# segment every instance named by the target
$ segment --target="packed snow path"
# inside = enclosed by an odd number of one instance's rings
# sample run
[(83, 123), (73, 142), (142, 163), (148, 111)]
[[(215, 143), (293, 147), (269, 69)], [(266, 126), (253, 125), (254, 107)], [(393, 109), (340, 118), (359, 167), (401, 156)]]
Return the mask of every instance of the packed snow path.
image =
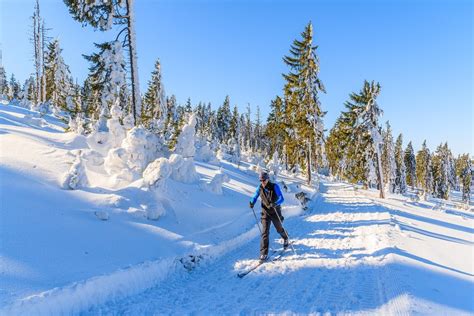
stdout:
[[(404, 213), (376, 204), (373, 199), (355, 192), (353, 187), (341, 184), (325, 184), (322, 195), (311, 214), (286, 220), (285, 225), (293, 239), (297, 255), (289, 253), (280, 261), (275, 263), (266, 263), (243, 279), (239, 279), (235, 274), (255, 264), (258, 253), (258, 238), (211, 264), (204, 264), (190, 272), (181, 271), (149, 290), (123, 300), (113, 301), (86, 312), (93, 314), (196, 314), (325, 313), (351, 313), (390, 314), (433, 313), (438, 304), (443, 312), (470, 313), (474, 311), (471, 294), (473, 289), (472, 270), (467, 272), (451, 268), (406, 252), (393, 244), (405, 238), (417, 238), (406, 233), (400, 228)], [(460, 243), (472, 250), (472, 240), (458, 239), (444, 240), (449, 243)], [(272, 229), (273, 247), (279, 247), (278, 235)], [(407, 215), (412, 225), (416, 227), (413, 217)], [(425, 237), (436, 238), (440, 236), (430, 236), (426, 230)], [(395, 257), (405, 259), (394, 261)]]

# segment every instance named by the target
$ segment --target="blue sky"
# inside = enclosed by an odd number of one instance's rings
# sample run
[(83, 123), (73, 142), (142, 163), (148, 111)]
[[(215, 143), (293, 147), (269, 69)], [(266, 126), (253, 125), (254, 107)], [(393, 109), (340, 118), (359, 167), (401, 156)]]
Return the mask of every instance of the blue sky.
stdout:
[[(325, 118), (326, 127), (331, 129), (351, 91), (359, 91), (365, 79), (379, 81), (383, 88), (378, 102), (384, 111), (382, 122), (390, 120), (395, 138), (401, 131), (404, 136), (404, 147), (412, 139), (416, 152), (425, 138), (433, 151), (440, 142), (447, 141), (455, 154), (466, 153), (474, 154), (473, 101), (473, 2), (467, 0), (423, 1), (419, 0), (407, 1), (323, 1), (165, 0), (136, 0), (137, 37), (141, 91), (145, 91), (155, 60), (160, 57), (167, 94), (175, 94), (181, 104), (190, 96), (194, 105), (199, 101), (211, 102), (216, 109), (228, 94), (242, 113), (249, 102), (253, 112), (260, 105), (264, 118), (268, 114), (270, 99), (282, 94), (283, 80), (281, 74), (288, 70), (282, 61), (293, 40), (298, 37), (308, 22), (312, 20), (321, 69), (320, 76), (327, 89), (327, 94), (321, 96), (322, 106), (328, 113)], [(81, 82), (87, 75), (88, 65), (80, 54), (94, 52), (93, 43), (114, 39), (114, 32), (99, 32), (74, 21), (61, 0), (40, 0), (42, 14), (51, 30), (49, 35), (60, 38), (64, 58), (74, 76)], [(0, 32), (4, 66), (9, 76), (12, 72), (22, 81), (33, 72), (32, 49), (28, 39), (34, 0), (0, 0)]]

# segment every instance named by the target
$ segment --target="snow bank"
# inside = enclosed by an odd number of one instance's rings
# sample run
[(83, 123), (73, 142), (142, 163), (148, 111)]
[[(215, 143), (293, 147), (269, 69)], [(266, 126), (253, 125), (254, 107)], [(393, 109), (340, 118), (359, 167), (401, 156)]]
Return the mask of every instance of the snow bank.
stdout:
[(118, 299), (135, 294), (139, 293), (155, 285), (166, 277), (176, 264), (175, 259), (166, 259), (157, 261), (148, 262), (126, 269), (120, 270), (108, 275), (96, 277), (61, 288), (57, 288), (28, 297), (10, 306), (8, 306), (0, 310), (0, 315), (42, 315), (65, 314), (75, 314), (85, 310), (91, 307), (113, 299)]

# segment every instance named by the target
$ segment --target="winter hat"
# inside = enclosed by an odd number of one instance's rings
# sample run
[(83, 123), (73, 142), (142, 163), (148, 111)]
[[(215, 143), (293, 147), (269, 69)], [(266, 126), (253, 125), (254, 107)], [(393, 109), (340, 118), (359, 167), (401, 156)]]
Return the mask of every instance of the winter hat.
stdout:
[(261, 171), (259, 175), (259, 180), (261, 181), (270, 179), (269, 178), (269, 176), (267, 172), (263, 171)]

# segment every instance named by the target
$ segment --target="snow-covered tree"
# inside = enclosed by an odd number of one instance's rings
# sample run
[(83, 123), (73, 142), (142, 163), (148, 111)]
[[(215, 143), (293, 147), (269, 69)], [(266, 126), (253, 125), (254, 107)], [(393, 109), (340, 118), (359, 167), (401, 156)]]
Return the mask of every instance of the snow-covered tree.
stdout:
[(397, 191), (402, 194), (406, 192), (407, 188), (406, 177), (406, 168), (404, 160), (404, 154), (402, 146), (403, 144), (403, 137), (400, 133), (396, 141), (395, 150), (396, 175), (395, 183), (396, 185)]
[[(407, 146), (405, 150), (404, 156), (404, 160), (406, 168), (406, 179), (407, 185), (411, 186), (412, 188), (416, 186), (417, 180), (417, 160), (415, 156), (411, 141), (410, 141)], [(423, 181), (425, 180), (420, 180)]]
[(65, 63), (61, 54), (62, 50), (57, 39), (48, 44), (48, 50), (45, 62), (46, 82), (47, 86), (46, 93), (46, 97), (52, 104), (56, 112), (63, 110), (67, 110), (66, 101), (66, 97), (71, 94), (72, 82), (69, 68)]
[(117, 99), (121, 99), (124, 89), (126, 89), (126, 79), (125, 62), (123, 56), (121, 43), (116, 41), (98, 44), (94, 44), (100, 52), (89, 55), (84, 55), (84, 58), (91, 63), (89, 75), (86, 81), (88, 90), (87, 101), (87, 112), (93, 119), (103, 122), (100, 126), (100, 130), (105, 130), (105, 123), (109, 116), (110, 109)]
[(12, 100), (18, 100), (21, 89), (20, 90), (20, 86), (13, 73), (10, 78), (8, 94), (9, 99)]
[(366, 129), (370, 135), (371, 141), (377, 162), (377, 171), (380, 194), (380, 198), (385, 198), (384, 189), (384, 182), (381, 157), (382, 153), (381, 151), (382, 139), (378, 122), (379, 117), (383, 113), (376, 101), (376, 99), (380, 92), (381, 87), (379, 83), (375, 84), (372, 80), (371, 84), (365, 80), (364, 86), (360, 94), (358, 95), (353, 94), (356, 101), (365, 104), (358, 117), (360, 122), (358, 125)]
[(294, 40), (290, 50), (290, 55), (284, 57), (284, 61), (290, 68), (289, 74), (285, 74), (284, 78), (286, 82), (285, 89), (285, 96), (288, 114), (292, 117), (293, 122), (292, 126), (295, 130), (297, 138), (290, 138), (293, 143), (297, 143), (300, 151), (305, 158), (300, 160), (300, 164), (305, 167), (308, 183), (311, 183), (311, 176), (313, 168), (317, 170), (316, 163), (321, 161), (321, 157), (323, 150), (323, 134), (324, 128), (322, 119), (325, 114), (322, 110), (319, 98), (321, 92), (325, 93), (325, 89), (319, 77), (319, 59), (316, 53), (317, 46), (313, 46), (313, 27), (310, 21), (301, 34), (302, 40)]
[(396, 168), (394, 147), (393, 138), (392, 134), (391, 127), (388, 121), (386, 123), (386, 129), (382, 133), (383, 142), (382, 149), (382, 167), (383, 169), (386, 188), (389, 192), (394, 193), (396, 185)]
[[(433, 181), (432, 174), (432, 170), (431, 155), (429, 150), (426, 144), (426, 139), (423, 143), (422, 148), (418, 152), (416, 156), (416, 179), (419, 187), (423, 190), (425, 199), (430, 192), (431, 194)], [(407, 180), (409, 179), (407, 176)]]
[(22, 89), (20, 98), (21, 98), (24, 105), (32, 103), (34, 103), (36, 99), (35, 94), (36, 93), (35, 86), (34, 78), (31, 75), (29, 78), (25, 80), (24, 84)]
[(118, 32), (117, 41), (124, 32), (126, 33), (123, 40), (123, 45), (127, 47), (129, 60), (132, 95), (132, 106), (131, 110), (136, 125), (138, 125), (141, 114), (141, 100), (137, 61), (137, 50), (135, 28), (134, 0), (97, 0), (93, 1), (87, 0), (63, 0), (68, 7), (70, 12), (74, 19), (84, 24), (88, 24), (103, 31), (110, 30), (113, 24), (126, 26)]
[(461, 183), (462, 193), (462, 200), (468, 204), (470, 202), (471, 186), (472, 176), (473, 170), (472, 163), (469, 157), (469, 154), (465, 154), (459, 156), (456, 160), (456, 173), (459, 178)]
[[(3, 66), (3, 65), (0, 64), (0, 99), (5, 98), (7, 97), (9, 89), (8, 86), (7, 78), (5, 70)], [(1, 55), (1, 51), (0, 53)]]
[(217, 115), (216, 120), (217, 118), (218, 133), (217, 135), (219, 142), (223, 143), (227, 143), (228, 139), (229, 139), (231, 119), (230, 102), (229, 96), (226, 96), (226, 97), (223, 104), (219, 107), (217, 111)]
[(440, 144), (437, 149), (433, 156), (432, 162), (434, 179), (433, 186), (435, 194), (440, 198), (447, 199), (449, 198), (451, 188), (454, 186), (455, 180), (455, 173), (454, 162), (451, 151), (449, 149), (447, 143), (443, 144)]
[(156, 125), (158, 120), (164, 121), (160, 125), (164, 124), (167, 114), (167, 109), (165, 97), (165, 93), (161, 73), (161, 65), (159, 59), (156, 62), (148, 88), (143, 100), (142, 121), (145, 125), (149, 125), (153, 120)]

